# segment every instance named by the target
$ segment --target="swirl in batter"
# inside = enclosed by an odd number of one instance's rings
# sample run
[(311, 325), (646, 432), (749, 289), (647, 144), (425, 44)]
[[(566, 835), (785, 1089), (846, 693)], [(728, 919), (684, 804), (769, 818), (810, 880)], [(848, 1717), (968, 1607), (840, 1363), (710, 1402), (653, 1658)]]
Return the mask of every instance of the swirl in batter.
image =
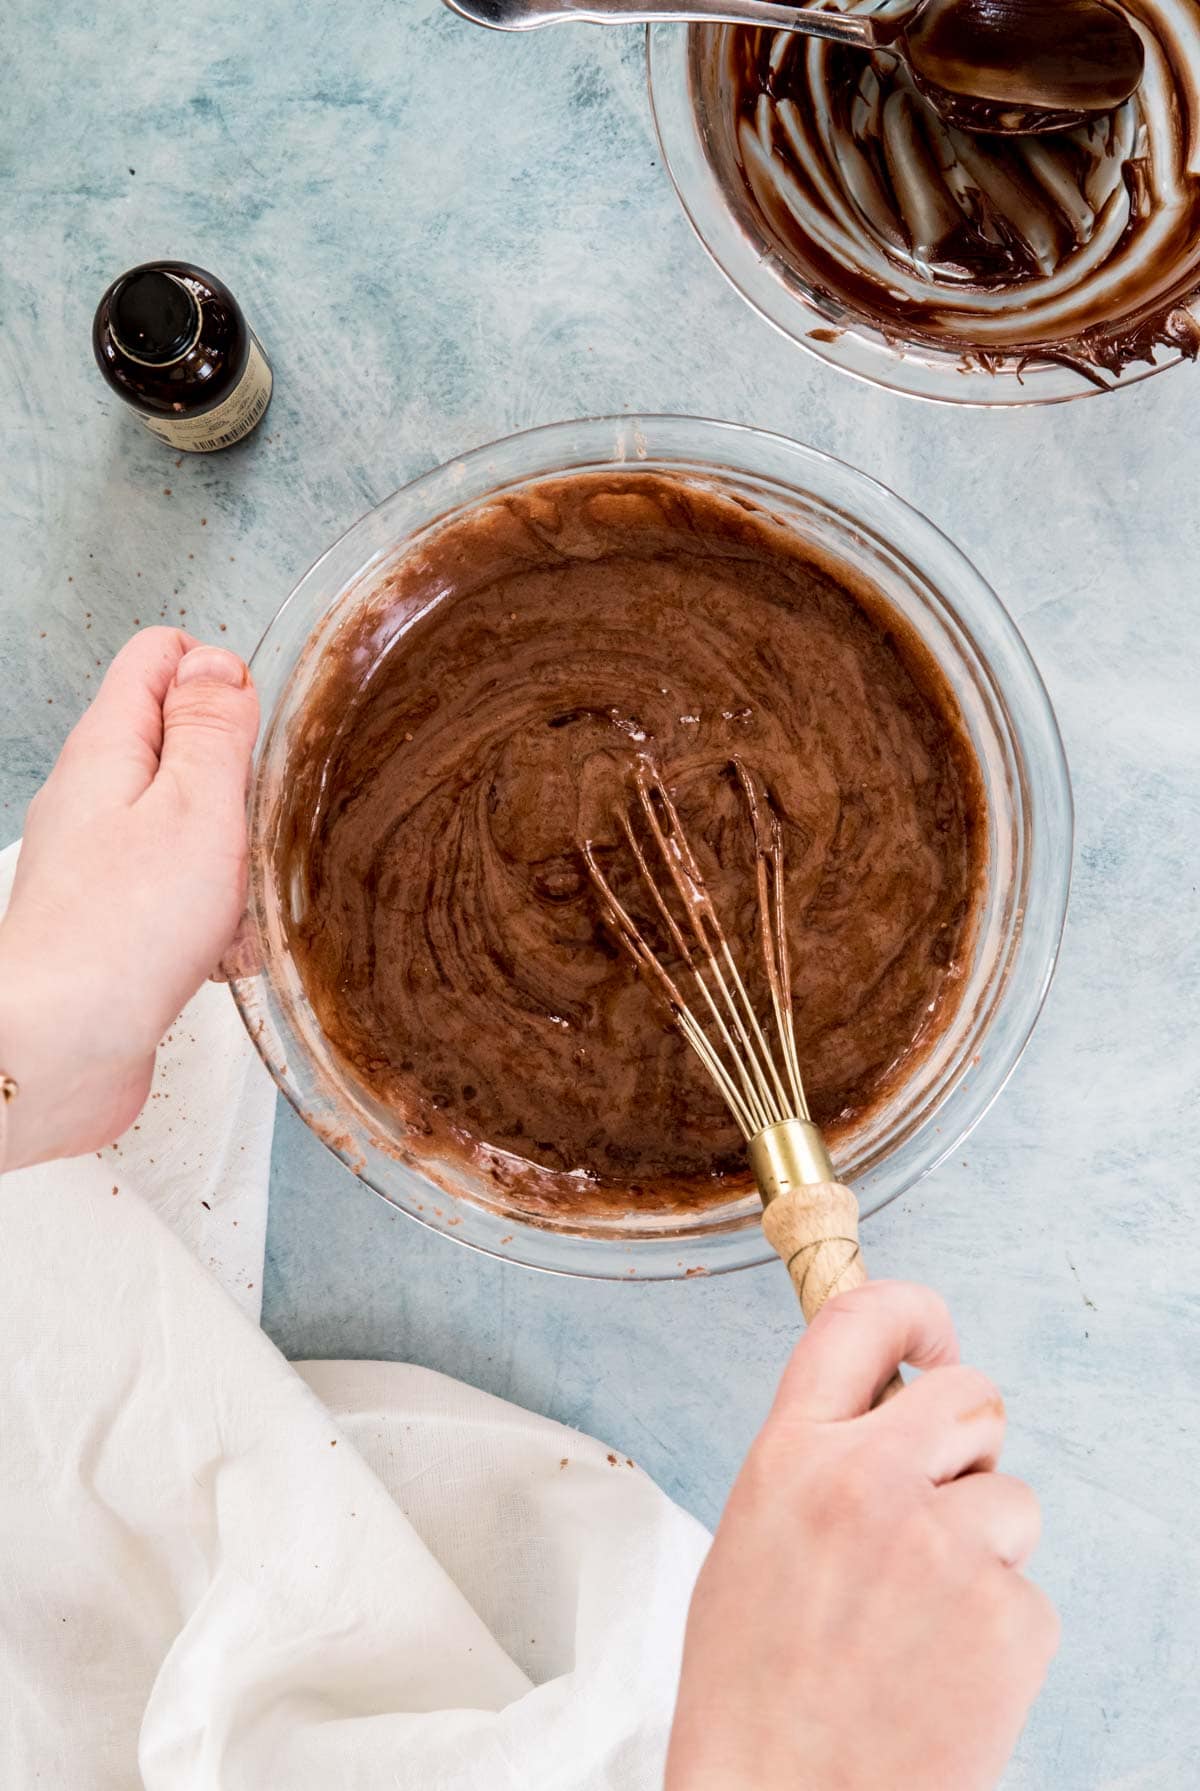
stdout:
[(703, 28), (692, 32), (693, 79), (701, 111), (712, 123), (709, 151), (723, 180), (743, 184), (766, 235), (835, 323), (870, 326), (890, 340), (947, 349), (969, 365), (1017, 369), (1037, 359), (1066, 362), (1097, 383), (1162, 350), (1195, 359), (1200, 343), (1195, 303), (1200, 284), (1200, 9), (1195, 0), (1130, 0), (1126, 8), (1146, 47), (1145, 75), (1140, 90), (1113, 114), (1065, 134), (1019, 137), (976, 135), (951, 127), (916, 89), (901, 61), (883, 51), (872, 56), (780, 31)]
[(528, 1211), (658, 1208), (726, 1198), (745, 1181), (744, 1146), (717, 1094), (603, 923), (578, 847), (588, 837), (632, 903), (638, 900), (615, 818), (636, 756), (650, 756), (668, 779), (729, 934), (752, 964), (756, 945), (752, 838), (744, 804), (727, 773), (735, 753), (766, 789), (783, 826), (798, 1039), (814, 1114), (836, 1142), (904, 1079), (954, 1010), (970, 949), (983, 872), (985, 821), (979, 773), (952, 694), (925, 648), (886, 601), (766, 513), (707, 484), (624, 471), (550, 479), (450, 520), (397, 564), (328, 650), (293, 737), (277, 832), (278, 882), (291, 893), (287, 933), (309, 1000), (347, 1072), (414, 1132), (483, 1169)]

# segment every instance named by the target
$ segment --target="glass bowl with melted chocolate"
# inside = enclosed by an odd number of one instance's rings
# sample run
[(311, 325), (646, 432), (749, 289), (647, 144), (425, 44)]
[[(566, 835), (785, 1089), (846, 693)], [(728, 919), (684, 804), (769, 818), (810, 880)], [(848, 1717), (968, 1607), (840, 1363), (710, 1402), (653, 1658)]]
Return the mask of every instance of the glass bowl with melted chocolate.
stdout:
[[(777, 31), (720, 26), (652, 28), (648, 41), (652, 99), (663, 154), (690, 221), (721, 270), (763, 316), (819, 357), (870, 381), (925, 398), (982, 404), (1053, 402), (1133, 383), (1200, 351), (1200, 0), (1129, 0), (1125, 8), (1143, 40), (1147, 64), (1139, 92), (1113, 113), (1071, 132), (1029, 137), (973, 134), (945, 124), (896, 59)], [(889, 10), (855, 1), (840, 10)]]
[(620, 878), (618, 817), (637, 755), (651, 756), (671, 787), (735, 946), (752, 970), (755, 936), (748, 825), (727, 773), (736, 757), (761, 781), (783, 828), (798, 1044), (814, 1114), (869, 1214), (951, 1152), (1006, 1080), (1035, 1020), (1057, 955), (1070, 868), (1071, 808), (1065, 765), (1049, 702), (1018, 634), (989, 587), (934, 527), (875, 483), (808, 448), (743, 427), (682, 418), (624, 418), (557, 424), (476, 451), (405, 488), (360, 523), (311, 570), (274, 620), (252, 662), (266, 714), (251, 802), (251, 902), (262, 968), (234, 985), (246, 1023), (281, 1088), (316, 1132), (362, 1179), (408, 1213), (460, 1241), (546, 1270), (627, 1278), (709, 1273), (769, 1259), (739, 1134), (663, 1010), (606, 931), (579, 849), (585, 836)]

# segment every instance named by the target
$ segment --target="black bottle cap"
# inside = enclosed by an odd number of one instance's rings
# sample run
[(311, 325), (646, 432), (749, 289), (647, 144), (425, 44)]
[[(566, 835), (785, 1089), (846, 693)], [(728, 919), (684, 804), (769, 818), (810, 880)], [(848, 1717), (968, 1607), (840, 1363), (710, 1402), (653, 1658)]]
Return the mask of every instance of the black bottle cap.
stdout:
[(119, 284), (110, 301), (110, 327), (118, 346), (136, 360), (153, 365), (163, 365), (178, 359), (193, 344), (199, 321), (199, 305), (193, 294), (178, 278), (158, 269), (133, 272)]

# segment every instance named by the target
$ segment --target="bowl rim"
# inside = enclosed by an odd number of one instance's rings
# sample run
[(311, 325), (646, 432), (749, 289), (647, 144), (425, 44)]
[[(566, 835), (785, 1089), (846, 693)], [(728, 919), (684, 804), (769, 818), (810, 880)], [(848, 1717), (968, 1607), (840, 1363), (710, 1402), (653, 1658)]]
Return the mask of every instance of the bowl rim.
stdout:
[[(904, 516), (966, 572), (1023, 675), (1034, 700), (1048, 762), (1041, 767), (1053, 788), (1063, 838), (1052, 865), (1052, 912), (1039, 980), (1031, 989), (1007, 1060), (1000, 1071), (970, 1078), (985, 1087), (964, 1124), (954, 1126), (928, 1148), (917, 1169), (863, 1214), (868, 1218), (932, 1173), (954, 1152), (994, 1105), (1028, 1046), (1057, 969), (1066, 920), (1073, 863), (1074, 811), (1068, 763), (1050, 696), (1018, 625), (992, 587), (942, 528), (879, 480), (836, 456), (756, 425), (679, 413), (626, 412), (567, 418), (493, 438), (413, 477), (356, 519), (310, 564), (268, 622), (248, 662), (255, 672), (283, 620), (300, 609), (327, 567), (360, 537), (365, 542), (393, 510), (499, 453), (547, 447), (538, 465), (520, 467), (494, 487), (459, 500), (454, 491), (415, 528), (361, 559), (354, 573), (340, 581), (304, 634), (306, 642), (352, 587), (360, 587), (376, 566), (465, 508), (487, 500), (490, 493), (588, 468), (615, 467), (723, 471), (785, 486), (731, 454), (710, 451), (719, 443), (753, 443), (785, 456), (796, 467), (825, 468)], [(469, 1235), (402, 1200), (374, 1179), (356, 1139), (348, 1144), (314, 1122), (290, 1069), (291, 1048), (277, 1062), (264, 1037), (267, 1022), (278, 1029), (279, 1013), (261, 995), (274, 993), (262, 971), (230, 979), (231, 992), (251, 1039), (280, 1091), (321, 1142), (364, 1184), (404, 1215), (467, 1249), (547, 1273), (590, 1280), (649, 1281), (704, 1278), (776, 1260), (759, 1226), (739, 1219), (697, 1237), (669, 1234), (632, 1238), (555, 1230), (508, 1213), (497, 1221), (517, 1250)], [(278, 703), (300, 661), (289, 665), (256, 747), (256, 770), (278, 719)], [(250, 790), (251, 872), (248, 907), (256, 915), (255, 804), (259, 781), (255, 775)], [(554, 446), (581, 432), (589, 438), (589, 448), (573, 460), (550, 456)], [(416, 1168), (404, 1168), (421, 1189), (452, 1204), (454, 1198)], [(676, 429), (696, 436), (677, 450), (651, 439)], [(937, 594), (972, 642), (971, 629), (939, 587)], [(522, 1245), (548, 1239), (563, 1247), (529, 1253)], [(705, 1255), (703, 1267), (684, 1267), (689, 1251)], [(480, 1214), (484, 1209), (464, 1199), (461, 1206)], [(945, 1100), (967, 1079), (960, 1076), (951, 1085)], [(297, 1043), (289, 1028), (284, 1047)]]

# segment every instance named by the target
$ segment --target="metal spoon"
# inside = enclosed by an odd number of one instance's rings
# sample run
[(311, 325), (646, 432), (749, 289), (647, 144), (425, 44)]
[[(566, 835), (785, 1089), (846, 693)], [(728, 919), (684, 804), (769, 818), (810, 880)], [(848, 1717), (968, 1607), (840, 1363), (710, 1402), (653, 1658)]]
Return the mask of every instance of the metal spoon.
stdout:
[(869, 51), (885, 50), (906, 62), (917, 86), (948, 121), (968, 130), (1009, 134), (1037, 134), (1070, 129), (1123, 103), (1140, 85), (1144, 64), (1143, 43), (1126, 15), (1109, 0), (923, 0), (887, 13), (864, 15), (799, 9), (769, 0), (489, 0), (445, 0), (451, 9), (476, 23), (498, 30), (521, 31), (554, 23), (717, 22), (790, 30)]

